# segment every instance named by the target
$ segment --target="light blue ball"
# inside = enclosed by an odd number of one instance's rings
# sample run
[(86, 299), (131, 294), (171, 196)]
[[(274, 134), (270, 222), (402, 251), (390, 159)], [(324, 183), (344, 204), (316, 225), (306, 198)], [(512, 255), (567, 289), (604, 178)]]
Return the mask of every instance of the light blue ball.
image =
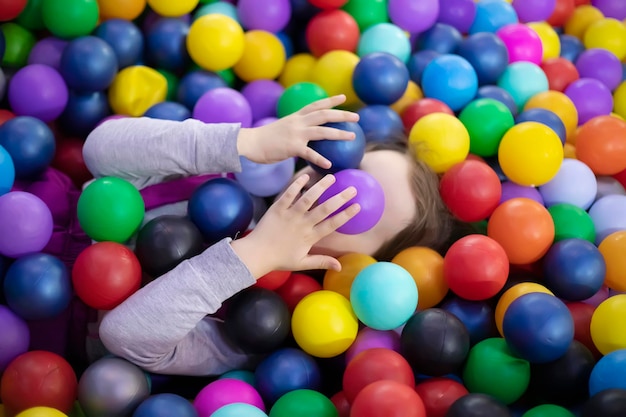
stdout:
[(213, 3), (204, 5), (197, 10), (194, 14), (193, 19), (195, 20), (205, 15), (212, 14), (219, 14), (224, 15), (231, 18), (239, 23), (239, 19), (236, 6), (234, 4), (224, 1), (218, 1)]
[(411, 54), (411, 46), (410, 39), (401, 28), (391, 23), (378, 23), (368, 28), (362, 33), (357, 46), (357, 55), (361, 57), (374, 52), (386, 52), (395, 56), (400, 59), (403, 63), (407, 63)]
[(435, 57), (425, 68), (422, 75), (422, 87), (425, 97), (432, 98), (442, 101), (454, 111), (458, 111), (465, 107), (476, 96), (478, 89), (478, 78), (475, 70), (467, 60), (459, 56), (450, 54)]
[(589, 395), (592, 396), (606, 389), (626, 389), (626, 380), (623, 376), (626, 371), (626, 349), (621, 349), (609, 353), (601, 358), (595, 365), (589, 378)]
[(366, 267), (359, 272), (352, 283), (350, 294), (350, 301), (356, 315), (363, 324), (375, 330), (390, 330), (400, 327), (413, 315), (416, 310), (418, 302), (418, 289), (412, 276), (405, 268), (390, 262), (377, 262)]
[(209, 417), (267, 417), (267, 414), (262, 411), (258, 408), (252, 405), (245, 403), (232, 403), (221, 407), (212, 413)]
[(15, 177), (15, 169), (13, 161), (10, 155), (4, 147), (0, 146), (0, 195), (8, 193), (12, 188), (14, 183)]
[(506, 25), (511, 24), (518, 23), (518, 17), (516, 12), (511, 4), (501, 0), (481, 0), (476, 5), (476, 14), (473, 22), (469, 30), (469, 35), (481, 32), (489, 32), (494, 33), (499, 29)]
[(549, 90), (549, 85), (547, 77), (542, 69), (534, 63), (528, 62), (514, 62), (507, 67), (496, 84), (511, 94), (520, 112), (528, 100), (536, 94)]
[(244, 157), (240, 157), (242, 171), (234, 174), (237, 182), (253, 196), (266, 197), (274, 196), (279, 193), (288, 185), (292, 178), (295, 171), (295, 158), (289, 158), (279, 162), (268, 164), (262, 164), (251, 161)]

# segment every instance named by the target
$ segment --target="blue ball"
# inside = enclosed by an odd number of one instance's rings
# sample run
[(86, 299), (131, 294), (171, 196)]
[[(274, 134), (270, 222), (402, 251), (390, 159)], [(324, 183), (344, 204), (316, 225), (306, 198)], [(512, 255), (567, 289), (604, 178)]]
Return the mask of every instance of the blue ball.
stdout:
[(136, 65), (141, 61), (144, 48), (144, 38), (142, 32), (133, 22), (122, 19), (110, 19), (104, 21), (98, 25), (94, 32), (94, 35), (104, 40), (112, 47), (117, 58), (119, 68), (122, 69), (132, 65)]
[(85, 137), (96, 127), (96, 125), (111, 114), (108, 99), (106, 92), (100, 91), (85, 93), (79, 93), (70, 91), (68, 102), (58, 121), (64, 132), (74, 136)]
[(276, 33), (276, 35), (283, 45), (283, 46), (285, 50), (285, 55), (287, 59), (291, 57), (294, 53), (294, 46), (293, 41), (289, 34), (283, 31), (279, 31), (281, 32)]
[(438, 99), (448, 105), (452, 111), (459, 111), (475, 98), (478, 88), (478, 81), (476, 72), (469, 62), (465, 59), (456, 55), (447, 54), (434, 58), (426, 67), (422, 75), (422, 87), (425, 97)]
[(530, 121), (541, 123), (551, 128), (559, 137), (564, 145), (565, 144), (567, 135), (565, 126), (561, 118), (551, 111), (543, 108), (532, 108), (524, 111), (515, 118), (515, 123), (517, 124)]
[(626, 372), (626, 349), (620, 349), (609, 353), (599, 359), (592, 370), (589, 380), (589, 395), (592, 396), (602, 391), (609, 389), (626, 389), (626, 380), (624, 376)]
[(0, 144), (10, 155), (15, 168), (15, 175), (17, 179), (31, 179), (42, 173), (49, 165), (53, 159), (56, 147), (54, 135), (48, 125), (39, 119), (29, 116), (17, 116), (3, 123), (0, 127)]
[(72, 296), (72, 287), (69, 273), (64, 263), (60, 259), (48, 254), (37, 253), (19, 257), (8, 269), (4, 281), (4, 295), (10, 308), (21, 317), (26, 320), (36, 320), (52, 318), (61, 313), (68, 306)]
[(6, 42), (4, 34), (1, 30), (0, 33), (0, 62), (3, 59), (6, 48)]
[(189, 24), (180, 18), (173, 18), (166, 17), (158, 19), (154, 24), (152, 24), (146, 34), (146, 59), (155, 67), (175, 72), (185, 69), (190, 64), (190, 58), (186, 46), (186, 39), (189, 28)]
[(488, 32), (482, 32), (469, 36), (462, 41), (459, 46), (456, 53), (467, 60), (475, 70), (480, 85), (495, 84), (505, 70), (509, 63), (509, 57), (507, 48), (503, 41), (495, 34)]
[(544, 278), (546, 285), (556, 296), (568, 301), (580, 301), (590, 298), (600, 290), (604, 282), (606, 271), (606, 264), (603, 256), (594, 244), (586, 240), (573, 238), (559, 241), (553, 244), (545, 256), (543, 264)]
[(328, 123), (323, 126), (331, 127), (343, 130), (354, 132), (356, 136), (354, 140), (322, 140), (310, 141), (308, 146), (332, 162), (331, 168), (325, 169), (311, 163), (308, 163), (314, 170), (322, 174), (331, 173), (335, 173), (345, 169), (357, 169), (364, 155), (366, 142), (365, 134), (359, 124), (355, 122), (340, 122), (336, 123)]
[(494, 33), (505, 25), (518, 23), (518, 16), (513, 6), (505, 1), (497, 0), (483, 0), (476, 3), (476, 12), (474, 20), (469, 30), (469, 35), (481, 32), (489, 32)]
[(167, 120), (182, 121), (191, 117), (191, 111), (181, 103), (169, 101), (164, 101), (151, 106), (144, 114), (145, 117)]
[(391, 107), (384, 105), (369, 105), (363, 107), (357, 111), (360, 117), (358, 122), (365, 136), (366, 142), (393, 142), (404, 137), (404, 128), (401, 117)]
[(461, 32), (453, 26), (441, 23), (437, 23), (430, 28), (418, 36), (416, 44), (418, 50), (430, 50), (435, 51), (441, 54), (445, 54), (454, 53), (461, 42), (463, 38)]
[(90, 92), (106, 90), (110, 85), (114, 79), (118, 71), (118, 61), (114, 50), (107, 42), (100, 38), (95, 36), (83, 36), (70, 41), (64, 49), (61, 58), (59, 70), (70, 89), (79, 92)]
[(444, 302), (441, 306), (441, 308), (456, 316), (466, 327), (469, 333), (471, 346), (485, 339), (497, 336), (497, 329), (494, 317), (494, 310), (490, 303), (485, 301), (473, 301), (467, 300), (457, 297), (453, 297)]
[(188, 214), (190, 219), (200, 230), (208, 244), (213, 244), (226, 237), (233, 238), (246, 231), (252, 220), (254, 211), (253, 201), (249, 193), (237, 182), (229, 178), (216, 178), (208, 181), (201, 185), (193, 192), (188, 204)]
[(513, 98), (510, 93), (502, 88), (495, 85), (487, 85), (479, 88), (477, 92), (476, 99), (484, 98), (488, 98), (492, 99), (497, 100), (506, 105), (514, 116), (518, 113), (517, 106)]
[(162, 394), (153, 395), (142, 402), (135, 410), (132, 415), (132, 417), (168, 417), (172, 416), (183, 417), (198, 417), (198, 414), (192, 403), (186, 399), (178, 395), (169, 393), (160, 393)]
[(388, 105), (392, 104), (402, 97), (409, 83), (409, 72), (404, 62), (399, 59), (395, 56), (384, 52), (373, 52), (362, 57), (354, 69), (352, 79), (354, 90), (358, 97), (366, 104), (381, 104)]
[(10, 154), (6, 150), (3, 146), (0, 146), (0, 196), (9, 192), (12, 188), (14, 183), (15, 177), (15, 167), (12, 159)]
[(317, 363), (311, 356), (299, 349), (293, 348), (282, 348), (274, 352), (265, 358), (257, 367), (255, 371), (256, 388), (266, 403), (272, 404), (282, 396), (287, 393), (299, 389), (308, 389), (317, 391), (321, 385), (321, 375), (319, 367)]
[(435, 51), (429, 50), (425, 50), (421, 51), (418, 51), (412, 54), (407, 63), (407, 68), (409, 71), (410, 79), (417, 84), (421, 86), (423, 72), (427, 65), (435, 58), (441, 55), (440, 53)]
[(177, 90), (176, 100), (189, 109), (193, 109), (198, 99), (208, 91), (217, 88), (227, 87), (226, 81), (217, 74), (213, 72), (202, 70), (197, 70), (188, 73), (180, 79)]
[(574, 338), (574, 324), (572, 316), (566, 305), (558, 298), (552, 295), (544, 293), (529, 293), (519, 297), (511, 303), (504, 314), (503, 325), (504, 337), (509, 347), (514, 354), (533, 363), (545, 363), (553, 361), (563, 356), (567, 351)]
[(578, 57), (585, 49), (585, 48), (581, 40), (574, 36), (565, 34), (559, 35), (561, 47), (560, 52), (560, 56), (564, 58), (573, 63), (575, 63)]

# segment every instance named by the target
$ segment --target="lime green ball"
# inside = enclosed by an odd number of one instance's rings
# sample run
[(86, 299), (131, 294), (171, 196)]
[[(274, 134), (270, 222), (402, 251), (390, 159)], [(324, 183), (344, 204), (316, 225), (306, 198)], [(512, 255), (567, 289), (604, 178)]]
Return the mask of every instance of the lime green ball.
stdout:
[(522, 415), (522, 417), (575, 417), (573, 413), (566, 409), (562, 407), (556, 405), (548, 404), (537, 406), (529, 410)]
[(36, 38), (30, 31), (19, 25), (11, 21), (0, 26), (0, 30), (2, 30), (5, 40), (5, 49), (4, 54), (2, 57), (2, 66), (17, 68), (21, 68), (27, 64), (29, 55), (36, 42)]
[(43, 0), (28, 0), (26, 6), (17, 18), (16, 21), (17, 23), (30, 30), (40, 30), (45, 29), (42, 13), (42, 8)]
[(490, 395), (507, 405), (512, 403), (521, 398), (528, 388), (530, 380), (530, 365), (528, 361), (517, 357), (511, 352), (504, 338), (489, 338), (478, 343), (470, 350), (462, 375), (466, 388), (473, 393), (481, 393)]
[(176, 98), (179, 81), (175, 74), (163, 69), (157, 69), (157, 72), (164, 76), (167, 82), (167, 86), (166, 101), (177, 101)]
[(470, 136), (470, 153), (485, 157), (497, 155), (500, 142), (505, 133), (515, 124), (514, 118), (508, 107), (500, 101), (488, 98), (483, 98), (472, 101), (463, 109), (459, 115), (459, 119), (466, 128)]
[(233, 88), (235, 85), (236, 80), (236, 76), (234, 72), (231, 68), (228, 68), (223, 70), (217, 71), (216, 72), (224, 81), (227, 85), (229, 87)]
[(350, 0), (341, 8), (346, 12), (352, 16), (358, 25), (361, 32), (374, 25), (380, 23), (384, 23), (389, 21), (387, 0)]
[(555, 237), (554, 241), (557, 242), (566, 239), (575, 238), (587, 240), (593, 243), (595, 242), (596, 234), (594, 223), (587, 211), (577, 206), (566, 203), (560, 203), (549, 207), (548, 211), (552, 217), (555, 228)]
[(47, 29), (59, 38), (70, 39), (88, 35), (96, 28), (99, 18), (99, 8), (97, 0), (43, 0), (41, 11), (44, 23)]
[(318, 100), (329, 97), (325, 90), (317, 84), (310, 82), (300, 82), (292, 85), (285, 89), (279, 99), (277, 105), (277, 114), (279, 118), (296, 112), (308, 105)]
[(321, 417), (338, 417), (338, 412), (336, 408), (329, 398), (316, 391), (305, 389), (300, 389), (286, 393), (277, 400), (270, 410), (269, 417), (306, 417), (310, 416)]
[(87, 235), (95, 241), (110, 241), (121, 243), (127, 242), (139, 228), (145, 215), (145, 204), (139, 191), (127, 181), (119, 178), (111, 177), (104, 177), (94, 181), (85, 188), (79, 197), (77, 211), (79, 223)]

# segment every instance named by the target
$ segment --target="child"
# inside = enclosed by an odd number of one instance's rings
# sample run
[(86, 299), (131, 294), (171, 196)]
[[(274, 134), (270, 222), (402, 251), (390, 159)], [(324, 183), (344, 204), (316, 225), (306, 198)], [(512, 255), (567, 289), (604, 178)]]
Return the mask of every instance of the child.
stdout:
[[(255, 283), (258, 278), (273, 270), (341, 269), (336, 256), (349, 252), (359, 252), (376, 256), (380, 260), (386, 260), (405, 247), (420, 245), (441, 249), (451, 233), (451, 219), (438, 194), (438, 178), (422, 163), (418, 162), (402, 148), (374, 148), (365, 153), (360, 167), (378, 180), (385, 192), (385, 210), (379, 224), (359, 235), (342, 235), (334, 231), (358, 212), (358, 205), (353, 205), (331, 218), (326, 217), (354, 197), (356, 191), (350, 187), (318, 206), (314, 206), (317, 199), (335, 180), (331, 174), (320, 179), (308, 168), (298, 175), (260, 220), (251, 233), (237, 240), (224, 239), (145, 286), (104, 316), (99, 331), (101, 340), (109, 351), (155, 373), (186, 375), (218, 375), (233, 369), (251, 368), (258, 358), (246, 354), (224, 336), (221, 321), (206, 316), (217, 311), (225, 300)], [(307, 146), (309, 140), (352, 140), (351, 132), (320, 126), (329, 122), (358, 121), (358, 114), (332, 109), (346, 100), (344, 95), (318, 101), (293, 114), (261, 127), (245, 130), (237, 124), (208, 125), (194, 120), (178, 122), (145, 119), (120, 119), (106, 122), (94, 130), (86, 140), (83, 153), (86, 163), (95, 177), (114, 176), (125, 178), (140, 189), (186, 177), (214, 172), (234, 172), (240, 169), (239, 155), (258, 163), (271, 163), (297, 156), (323, 167), (330, 167), (330, 162)], [(146, 213), (148, 219), (161, 213), (186, 215), (186, 201), (177, 201)]]

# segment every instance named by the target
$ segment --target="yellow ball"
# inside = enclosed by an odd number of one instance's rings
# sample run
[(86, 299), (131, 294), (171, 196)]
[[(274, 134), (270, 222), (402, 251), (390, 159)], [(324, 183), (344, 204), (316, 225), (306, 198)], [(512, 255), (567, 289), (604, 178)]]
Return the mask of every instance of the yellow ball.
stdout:
[(342, 94), (346, 94), (346, 100), (341, 106), (351, 108), (361, 103), (354, 90), (352, 83), (352, 75), (356, 66), (360, 60), (359, 56), (352, 52), (343, 50), (334, 50), (326, 53), (318, 58), (312, 69), (312, 81), (320, 86), (331, 96)]
[(165, 101), (168, 87), (167, 80), (163, 75), (154, 69), (146, 66), (137, 65), (124, 68), (117, 74), (110, 87), (108, 93), (109, 103), (114, 113), (136, 117), (142, 116), (150, 107), (157, 103)]
[(590, 329), (592, 341), (598, 350), (605, 355), (614, 351), (626, 348), (626, 321), (623, 319), (626, 315), (626, 295), (621, 294), (610, 297), (598, 305), (593, 314), (591, 320)]
[(576, 150), (575, 145), (574, 145), (570, 143), (565, 143), (564, 146), (564, 159), (568, 158), (571, 159), (577, 159), (576, 154)]
[(377, 262), (376, 259), (369, 255), (358, 253), (349, 253), (339, 257), (338, 260), (342, 266), (341, 271), (329, 270), (326, 271), (323, 279), (323, 289), (336, 292), (342, 295), (348, 299), (350, 298), (350, 292), (352, 284), (357, 274), (365, 267)]
[(523, 295), (531, 293), (543, 293), (555, 295), (543, 285), (531, 282), (523, 282), (513, 286), (503, 293), (499, 299), (495, 311), (495, 320), (497, 329), (502, 336), (504, 336), (503, 329), (503, 322), (505, 313), (512, 302)]
[(233, 69), (236, 75), (242, 80), (246, 82), (262, 79), (268, 79), (272, 80), (278, 77), (282, 71), (286, 60), (286, 53), (283, 45), (279, 38), (274, 34), (263, 30), (252, 30), (244, 33), (244, 49), (243, 54), (239, 61), (234, 65)]
[(186, 41), (186, 45), (190, 56), (195, 63), (204, 69), (211, 71), (219, 71), (233, 67), (243, 56), (245, 44), (244, 32), (239, 23), (232, 18), (223, 14), (212, 13), (200, 17), (191, 24)]
[(609, 18), (598, 20), (589, 26), (584, 35), (583, 42), (586, 48), (603, 48), (613, 53), (620, 61), (626, 58), (626, 25), (617, 19)]
[(312, 79), (312, 72), (317, 59), (312, 54), (306, 53), (299, 53), (288, 58), (279, 79), (279, 83), (286, 88), (292, 85), (302, 82), (310, 82)]
[(50, 407), (40, 406), (36, 406), (38, 407), (33, 407), (25, 410), (16, 415), (16, 417), (67, 417), (67, 415), (58, 410)]
[(295, 340), (302, 350), (315, 357), (324, 358), (334, 357), (346, 351), (352, 344), (356, 338), (359, 326), (358, 320), (349, 301), (342, 295), (333, 291), (321, 290), (312, 293), (303, 298), (295, 307), (292, 317), (292, 332)]
[(526, 24), (540, 37), (543, 49), (543, 54), (542, 59), (545, 60), (559, 57), (561, 48), (559, 35), (557, 33), (551, 25), (545, 22), (535, 22)]
[(614, 112), (623, 118), (626, 118), (626, 80), (617, 87), (613, 94), (614, 100)]
[(414, 148), (416, 153), (416, 157), (424, 161), (431, 169), (437, 173), (444, 173), (454, 165), (465, 160), (469, 153), (470, 141), (469, 134), (463, 123), (454, 116), (444, 113), (431, 113), (419, 119), (413, 126), (409, 134), (409, 141)]
[(590, 5), (583, 5), (576, 8), (564, 26), (564, 31), (566, 34), (574, 36), (582, 40), (587, 28), (593, 23), (605, 17), (600, 10)]
[(191, 12), (195, 9), (200, 0), (147, 0), (148, 4), (154, 12), (161, 16), (170, 17), (179, 17)]
[(403, 92), (403, 96), (390, 106), (398, 115), (402, 115), (405, 109), (411, 104), (423, 98), (423, 93), (420, 87), (414, 81), (410, 80), (404, 93)]
[(537, 94), (529, 99), (525, 105), (524, 110), (536, 108), (540, 108), (552, 111), (561, 119), (565, 126), (568, 141), (573, 140), (574, 139), (578, 124), (578, 115), (576, 107), (570, 98), (563, 93), (558, 91), (546, 91)]

